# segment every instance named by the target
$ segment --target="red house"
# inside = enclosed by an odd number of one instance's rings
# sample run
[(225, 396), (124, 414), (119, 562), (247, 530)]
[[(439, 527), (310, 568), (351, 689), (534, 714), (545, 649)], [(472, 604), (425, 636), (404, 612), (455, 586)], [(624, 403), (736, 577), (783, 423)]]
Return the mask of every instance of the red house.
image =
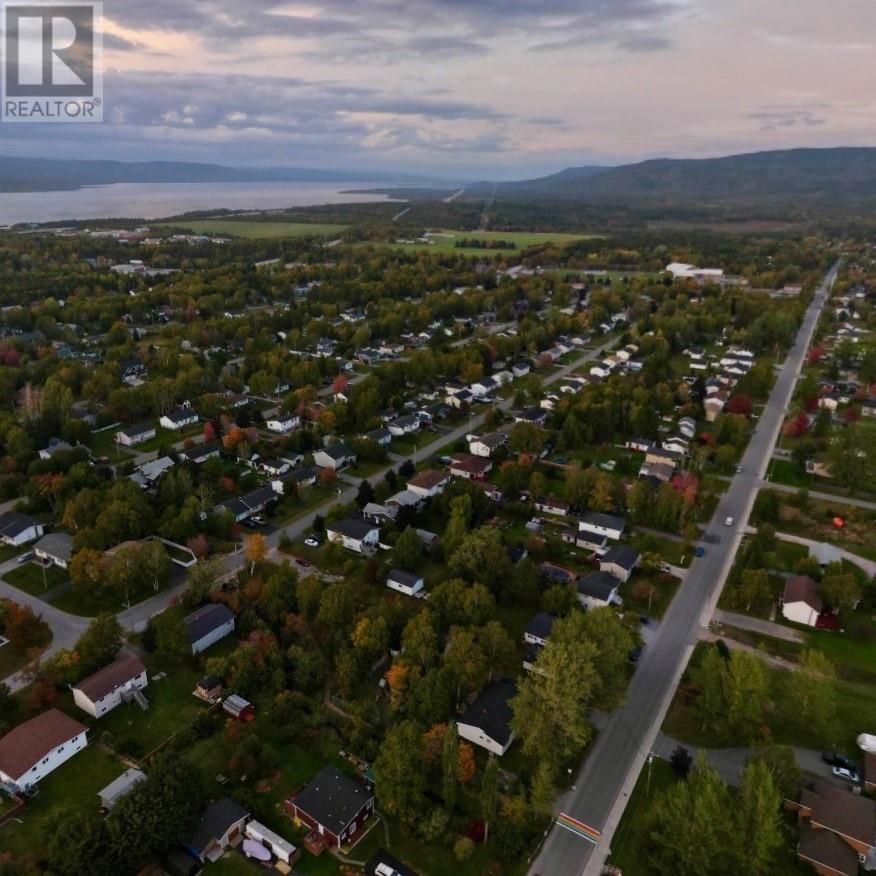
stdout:
[[(353, 846), (361, 837), (368, 822), (374, 811), (374, 795), (370, 789), (333, 767), (326, 767), (292, 799), (285, 801), (285, 806), (295, 819), (312, 829), (325, 846), (336, 848)], [(313, 842), (306, 842), (311, 847)]]
[(450, 466), (450, 471), (451, 475), (469, 480), (483, 480), (493, 467), (491, 460), (480, 457), (467, 454), (459, 454), (454, 457)]

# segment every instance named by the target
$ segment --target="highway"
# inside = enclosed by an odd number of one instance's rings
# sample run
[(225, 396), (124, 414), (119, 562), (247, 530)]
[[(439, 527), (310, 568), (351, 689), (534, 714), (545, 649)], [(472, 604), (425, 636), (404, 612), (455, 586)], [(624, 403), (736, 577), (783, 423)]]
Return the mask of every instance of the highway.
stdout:
[[(830, 269), (807, 310), (795, 342), (781, 370), (741, 462), (741, 471), (732, 480), (706, 530), (721, 542), (707, 545), (705, 556), (694, 560), (670, 607), (639, 662), (623, 706), (612, 714), (580, 769), (574, 788), (563, 801), (564, 812), (601, 832), (601, 840), (595, 844), (570, 831), (554, 825), (528, 872), (533, 876), (599, 876), (608, 857), (613, 836), (640, 773), (653, 746), (675, 690), (697, 640), (700, 628), (707, 625), (716, 607), (767, 466), (823, 306), (839, 269), (839, 262)], [(727, 517), (733, 518), (732, 526), (723, 525)]]

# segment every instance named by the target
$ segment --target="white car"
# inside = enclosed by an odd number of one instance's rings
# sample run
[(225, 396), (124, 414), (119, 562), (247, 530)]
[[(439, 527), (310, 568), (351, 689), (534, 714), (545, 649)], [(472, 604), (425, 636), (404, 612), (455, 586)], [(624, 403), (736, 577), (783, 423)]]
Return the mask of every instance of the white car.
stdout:
[(724, 522), (725, 526), (729, 526), (728, 527), (732, 526), (734, 522), (734, 518), (731, 516), (729, 516), (725, 518)]
[(743, 470), (741, 466), (737, 466), (736, 469), (736, 473), (742, 473)]
[(859, 777), (857, 773), (844, 767), (836, 766), (832, 768), (832, 774), (836, 777), (845, 781), (855, 783), (859, 783)]

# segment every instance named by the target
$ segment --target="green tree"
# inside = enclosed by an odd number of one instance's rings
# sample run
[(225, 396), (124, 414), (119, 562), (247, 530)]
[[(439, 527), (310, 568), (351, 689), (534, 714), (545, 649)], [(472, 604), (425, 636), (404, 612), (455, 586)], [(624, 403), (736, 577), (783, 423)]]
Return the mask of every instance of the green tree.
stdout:
[(373, 765), (376, 792), (381, 808), (404, 821), (412, 824), (422, 810), (425, 777), (422, 761), (422, 728), (415, 722), (409, 720), (393, 725), (386, 735)]
[(826, 743), (832, 737), (837, 709), (836, 670), (830, 660), (820, 652), (806, 649), (802, 654), (796, 671), (791, 672), (784, 686), (785, 696), (784, 706), (789, 722), (794, 726), (808, 731), (813, 739)]
[(745, 838), (743, 842), (736, 842), (735, 871), (743, 876), (760, 876), (774, 871), (779, 850), (784, 846), (784, 841), (780, 809), (781, 798), (771, 769), (760, 760), (754, 759), (747, 764), (743, 772), (739, 798), (736, 804), (736, 837)]
[(469, 532), (458, 549), (449, 558), (448, 567), (453, 574), (463, 576), (483, 584), (494, 592), (506, 581), (510, 573), (510, 562), (499, 528), (484, 526)]
[(771, 596), (771, 590), (768, 572), (763, 569), (745, 569), (740, 577), (740, 581), (735, 588), (734, 596), (737, 604), (747, 612), (751, 610), (752, 605), (765, 603), (769, 601)]
[(428, 609), (424, 609), (412, 617), (405, 626), (402, 635), (402, 650), (405, 660), (410, 662), (424, 671), (436, 660), (438, 653), (438, 636), (434, 626), (432, 612)]
[(479, 795), (479, 800), (481, 817), (484, 822), (485, 841), (488, 837), (490, 824), (495, 820), (498, 811), (499, 795), (499, 775), (498, 760), (493, 754), (489, 754), (486, 766), (481, 777), (481, 783)]
[(758, 745), (752, 760), (756, 760), (765, 765), (771, 772), (778, 791), (785, 798), (792, 798), (799, 790), (802, 776), (802, 772), (797, 763), (793, 749), (789, 746), (775, 744), (770, 739)]
[(422, 557), (422, 544), (414, 527), (408, 526), (400, 536), (393, 547), (393, 560), (398, 567), (404, 570), (414, 570)]
[(716, 647), (707, 647), (698, 665), (690, 669), (691, 680), (698, 691), (696, 702), (697, 710), (701, 719), (702, 728), (717, 731), (720, 727), (726, 713), (726, 704), (724, 692), (727, 665)]
[(573, 611), (567, 623), (559, 626), (560, 637), (568, 636), (570, 641), (580, 639), (588, 641), (595, 646), (593, 664), (598, 680), (598, 686), (594, 693), (595, 702), (601, 709), (612, 710), (621, 702), (627, 676), (628, 656), (638, 640), (629, 627), (612, 608), (605, 607), (585, 612)]
[(45, 833), (45, 845), (41, 847), (52, 873), (62, 876), (80, 876), (85, 873), (101, 876), (115, 876), (120, 870), (122, 863), (115, 851), (104, 821), (94, 809), (70, 807), (60, 810), (47, 826)]
[(838, 613), (854, 610), (858, 605), (862, 596), (861, 589), (856, 576), (851, 572), (844, 572), (841, 564), (832, 564), (826, 570), (820, 585), (821, 594), (827, 603)]
[(113, 661), (121, 648), (123, 637), (121, 626), (114, 615), (107, 613), (102, 613), (93, 619), (78, 641), (75, 648), (79, 656), (83, 676), (89, 674)]
[(156, 649), (161, 656), (174, 662), (180, 662), (192, 656), (191, 646), (189, 642), (187, 629), (183, 619), (184, 615), (181, 607), (177, 605), (172, 605), (152, 620), (152, 624)]
[(727, 721), (732, 734), (746, 741), (753, 739), (758, 727), (762, 723), (768, 696), (768, 677), (761, 659), (756, 655), (740, 650), (733, 650), (725, 677), (724, 691)]
[(448, 813), (452, 814), (456, 804), (457, 789), (459, 780), (459, 739), (455, 721), (451, 721), (445, 734), (442, 747), (442, 791), (445, 807)]

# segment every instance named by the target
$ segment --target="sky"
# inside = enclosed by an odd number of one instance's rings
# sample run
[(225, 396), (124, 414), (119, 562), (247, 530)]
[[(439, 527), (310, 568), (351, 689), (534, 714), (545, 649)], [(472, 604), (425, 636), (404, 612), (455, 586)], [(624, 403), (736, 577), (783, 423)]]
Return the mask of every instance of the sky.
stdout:
[(874, 145), (876, 17), (872, 0), (558, 0), (186, 0), (108, 0), (104, 4), (104, 124), (0, 124), (0, 154), (72, 158), (155, 159), (423, 173), (453, 179), (510, 179), (536, 176), (574, 165), (623, 163), (661, 156), (702, 157), (799, 146)]

